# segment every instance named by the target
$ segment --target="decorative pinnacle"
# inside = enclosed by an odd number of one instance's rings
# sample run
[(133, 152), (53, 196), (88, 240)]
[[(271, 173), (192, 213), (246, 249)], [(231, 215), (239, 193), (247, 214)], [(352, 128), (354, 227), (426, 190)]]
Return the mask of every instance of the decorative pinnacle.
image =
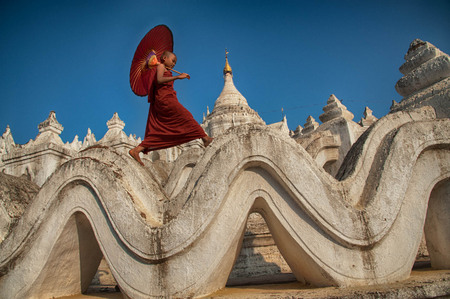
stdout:
[(53, 111), (51, 111), (47, 119), (39, 124), (38, 127), (40, 133), (46, 132), (47, 131), (51, 131), (59, 135), (63, 130), (63, 126), (57, 121), (55, 112)]
[(225, 51), (225, 56), (226, 60), (224, 70), (223, 68), (223, 73), (225, 76), (228, 72), (229, 73), (232, 75), (232, 69), (229, 64), (228, 61), (228, 55), (229, 53), (226, 48)]
[(116, 129), (116, 128), (121, 130), (125, 127), (125, 123), (120, 119), (117, 112), (116, 111), (113, 115), (113, 116), (108, 122), (107, 120), (107, 125), (108, 129)]

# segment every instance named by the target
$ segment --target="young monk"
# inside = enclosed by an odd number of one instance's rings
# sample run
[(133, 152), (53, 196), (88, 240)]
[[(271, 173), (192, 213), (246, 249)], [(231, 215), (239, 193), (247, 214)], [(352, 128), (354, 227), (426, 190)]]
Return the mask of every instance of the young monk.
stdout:
[(174, 53), (166, 51), (161, 56), (161, 63), (156, 66), (156, 75), (155, 82), (150, 82), (150, 86), (154, 88), (150, 88), (149, 97), (150, 107), (144, 139), (141, 144), (129, 151), (129, 154), (142, 165), (144, 165), (140, 158), (139, 153), (143, 151), (144, 155), (150, 151), (172, 147), (181, 144), (200, 138), (202, 139), (205, 147), (209, 145), (213, 139), (207, 135), (198, 123), (194, 119), (191, 113), (179, 103), (175, 92), (173, 86), (174, 81), (178, 79), (190, 79), (189, 74), (183, 73), (174, 77), (170, 71), (175, 65), (177, 61), (177, 57)]

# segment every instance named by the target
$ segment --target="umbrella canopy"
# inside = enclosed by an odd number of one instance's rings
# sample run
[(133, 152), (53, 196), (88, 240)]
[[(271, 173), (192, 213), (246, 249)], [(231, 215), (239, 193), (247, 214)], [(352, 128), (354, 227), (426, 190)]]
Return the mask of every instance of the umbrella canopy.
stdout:
[(136, 95), (141, 96), (147, 96), (149, 89), (149, 83), (152, 72), (152, 68), (157, 65), (161, 56), (164, 51), (168, 51), (173, 52), (173, 36), (171, 30), (165, 25), (158, 25), (150, 30), (144, 37), (139, 44), (135, 52), (132, 62), (130, 72), (130, 82), (131, 88)]

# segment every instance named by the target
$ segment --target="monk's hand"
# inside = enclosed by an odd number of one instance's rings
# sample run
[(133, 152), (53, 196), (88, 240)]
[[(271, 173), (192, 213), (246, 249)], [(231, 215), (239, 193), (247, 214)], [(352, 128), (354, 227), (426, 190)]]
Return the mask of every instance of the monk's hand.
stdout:
[(190, 77), (187, 73), (183, 73), (178, 76), (179, 78), (180, 79), (187, 79), (185, 78), (190, 79)]

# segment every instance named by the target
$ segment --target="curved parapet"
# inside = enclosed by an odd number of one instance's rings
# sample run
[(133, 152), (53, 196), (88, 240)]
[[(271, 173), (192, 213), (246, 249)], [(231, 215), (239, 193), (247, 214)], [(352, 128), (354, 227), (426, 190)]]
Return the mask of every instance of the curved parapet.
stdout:
[[(224, 287), (239, 251), (248, 215), (255, 211), (263, 215), (278, 247), (298, 280), (320, 286), (342, 286), (383, 283), (408, 278), (420, 242), (427, 212), (427, 203), (435, 185), (441, 186), (434, 194), (440, 194), (450, 175), (450, 119), (436, 119), (433, 110), (425, 107), (420, 110), (394, 113), (382, 118), (368, 130), (351, 150), (336, 179), (317, 166), (309, 154), (292, 139), (281, 136), (267, 127), (249, 126), (236, 127), (214, 141), (204, 152), (197, 150), (180, 158), (164, 186), (146, 169), (130, 158), (106, 147), (89, 148), (64, 164), (49, 178), (14, 230), (0, 245), (0, 298), (37, 298), (68, 295), (83, 292), (91, 282), (101, 256), (105, 257), (123, 293), (132, 298), (171, 297), (193, 297), (205, 295)], [(430, 227), (446, 225), (438, 221)], [(449, 255), (435, 259), (448, 261)], [(439, 245), (450, 243), (440, 238)]]

